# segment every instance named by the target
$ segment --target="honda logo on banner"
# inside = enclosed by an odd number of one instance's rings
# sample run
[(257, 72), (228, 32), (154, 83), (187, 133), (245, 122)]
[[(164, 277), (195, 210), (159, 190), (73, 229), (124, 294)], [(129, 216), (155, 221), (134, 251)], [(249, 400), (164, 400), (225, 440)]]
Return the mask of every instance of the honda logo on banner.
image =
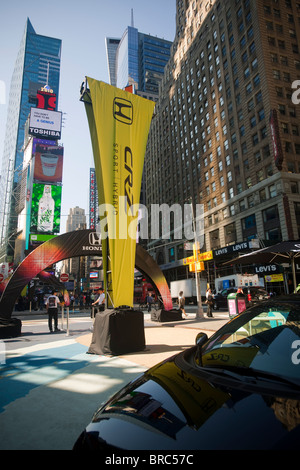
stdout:
[(100, 233), (95, 232), (91, 232), (90, 234), (89, 232), (89, 245), (85, 246), (83, 246), (83, 251), (89, 251), (102, 252), (101, 236)]
[(123, 123), (124, 124), (131, 125), (133, 122), (133, 106), (131, 102), (125, 99), (121, 98), (116, 98), (114, 99), (113, 110), (114, 118), (118, 121)]

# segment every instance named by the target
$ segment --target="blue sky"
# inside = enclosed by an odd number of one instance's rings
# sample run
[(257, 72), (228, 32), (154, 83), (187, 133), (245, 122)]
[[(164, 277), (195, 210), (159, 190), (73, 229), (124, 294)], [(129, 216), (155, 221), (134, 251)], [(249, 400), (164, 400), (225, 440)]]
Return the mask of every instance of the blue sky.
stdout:
[[(47, 4), (36, 0), (9, 0), (0, 6), (0, 83), (1, 87), (0, 92), (0, 172), (2, 158), (6, 121), (8, 97), (11, 78), (27, 17), (29, 18), (37, 34), (62, 39), (62, 54), (59, 105), (59, 109), (65, 113), (65, 123), (62, 132), (62, 142), (65, 148), (61, 232), (65, 231), (66, 217), (71, 207), (79, 206), (88, 212), (88, 196), (89, 168), (94, 165), (88, 127), (83, 104), (79, 102), (79, 89), (84, 77), (89, 76), (108, 83), (108, 75), (105, 45), (105, 36), (121, 37), (127, 26), (131, 24), (131, 8), (134, 12), (134, 25), (140, 32), (158, 36), (173, 41), (175, 33), (176, 0), (83, 0), (53, 0)], [(5, 95), (3, 100), (3, 82), (5, 90)]]

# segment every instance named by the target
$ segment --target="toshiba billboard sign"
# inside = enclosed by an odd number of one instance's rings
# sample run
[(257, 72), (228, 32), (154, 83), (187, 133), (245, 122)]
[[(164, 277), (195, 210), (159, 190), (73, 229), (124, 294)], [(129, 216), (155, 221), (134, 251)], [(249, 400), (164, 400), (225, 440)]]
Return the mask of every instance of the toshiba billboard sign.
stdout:
[(61, 138), (62, 113), (54, 111), (41, 109), (37, 108), (31, 108), (31, 111), (29, 125), (29, 134), (34, 136), (38, 138), (45, 138), (49, 139), (58, 140)]

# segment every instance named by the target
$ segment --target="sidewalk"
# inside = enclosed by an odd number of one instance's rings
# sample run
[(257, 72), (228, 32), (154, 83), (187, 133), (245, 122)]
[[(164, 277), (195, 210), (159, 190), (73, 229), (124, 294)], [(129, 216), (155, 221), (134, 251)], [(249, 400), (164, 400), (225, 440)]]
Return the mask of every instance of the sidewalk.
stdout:
[(70, 450), (76, 439), (101, 403), (142, 372), (162, 360), (194, 344), (197, 333), (203, 331), (210, 335), (228, 321), (228, 318), (217, 318), (195, 321), (195, 314), (190, 313), (189, 318), (179, 322), (163, 323), (152, 322), (149, 314), (145, 313), (145, 326), (146, 350), (118, 357), (96, 356), (86, 354), (91, 340), (92, 332), (72, 338), (61, 335), (56, 340), (51, 338), (51, 342), (39, 343), (31, 346), (7, 350), (5, 364), (0, 365), (0, 450)]

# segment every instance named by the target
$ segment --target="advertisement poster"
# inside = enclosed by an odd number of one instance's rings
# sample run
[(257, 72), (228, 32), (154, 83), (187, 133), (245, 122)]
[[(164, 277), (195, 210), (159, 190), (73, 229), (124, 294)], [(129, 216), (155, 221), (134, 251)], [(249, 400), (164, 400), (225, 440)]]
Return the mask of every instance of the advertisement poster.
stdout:
[(35, 155), (34, 178), (34, 182), (41, 182), (54, 184), (55, 183), (62, 183), (63, 169), (63, 158), (64, 148), (56, 146), (45, 145), (37, 143), (35, 147)]
[(45, 138), (56, 140), (60, 140), (61, 136), (62, 118), (62, 113), (54, 111), (41, 109), (37, 108), (31, 108), (28, 133), (34, 137)]
[[(108, 209), (107, 214), (107, 221), (103, 213), (99, 215), (102, 240), (108, 240), (110, 265), (108, 271), (104, 265), (105, 276), (110, 270), (112, 294), (111, 298), (115, 309), (121, 305), (133, 306), (134, 276), (138, 215), (144, 159), (149, 130), (154, 110), (155, 103), (94, 79), (87, 77), (91, 100), (91, 104), (86, 104), (86, 109), (91, 135), (96, 173), (99, 205), (103, 208), (104, 203)], [(102, 243), (102, 248), (105, 260), (106, 243)]]
[(61, 186), (43, 184), (39, 183), (34, 183), (32, 193), (32, 201), (31, 216), (30, 233), (46, 233), (50, 234), (59, 233), (60, 229), (61, 200), (62, 188)]

